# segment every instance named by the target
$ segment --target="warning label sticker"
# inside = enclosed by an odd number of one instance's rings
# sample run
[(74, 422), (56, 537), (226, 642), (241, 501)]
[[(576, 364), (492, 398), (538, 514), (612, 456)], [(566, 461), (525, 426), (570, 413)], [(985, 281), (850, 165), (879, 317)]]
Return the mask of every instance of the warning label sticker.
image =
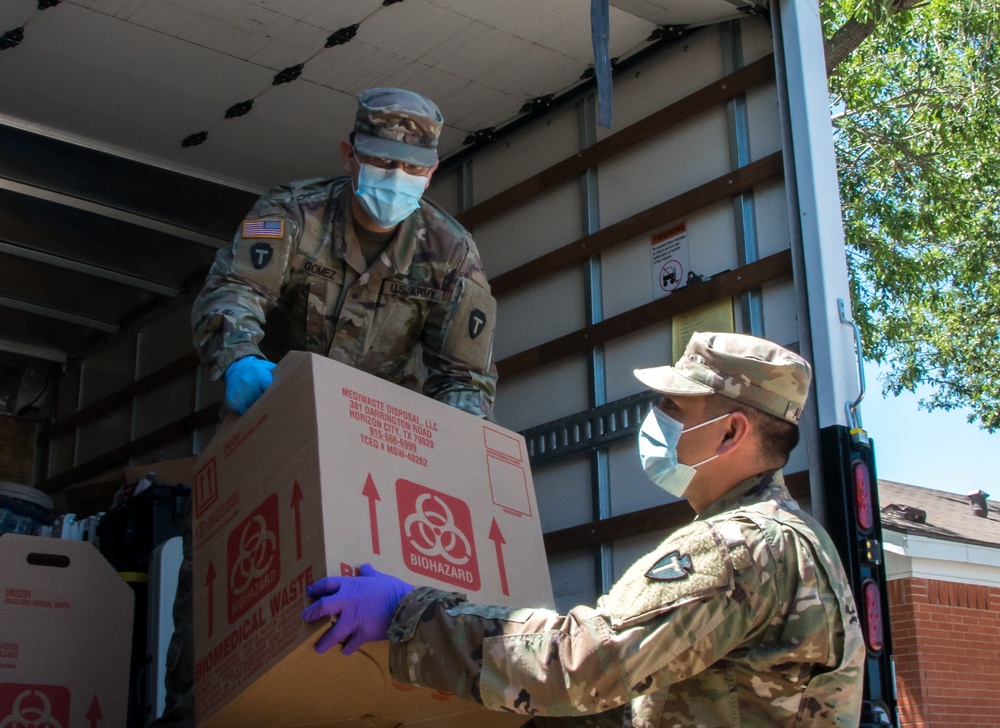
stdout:
[(466, 503), (459, 499), (404, 479), (396, 481), (396, 489), (402, 551), (405, 564), (410, 571), (473, 591), (480, 590), (480, 575), (473, 534), (471, 514)]
[(70, 692), (66, 687), (54, 685), (41, 685), (6, 683), (0, 683), (0, 726), (70, 726)]
[(227, 542), (227, 613), (229, 625), (235, 622), (280, 582), (280, 565), (278, 496), (272, 493), (263, 503), (232, 531)]

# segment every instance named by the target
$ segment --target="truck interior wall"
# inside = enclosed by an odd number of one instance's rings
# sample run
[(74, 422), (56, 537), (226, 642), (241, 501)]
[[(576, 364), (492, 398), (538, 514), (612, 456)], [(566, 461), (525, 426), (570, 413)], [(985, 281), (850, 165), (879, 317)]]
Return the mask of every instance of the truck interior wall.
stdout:
[[(84, 410), (119, 395), (123, 390), (138, 381), (162, 371), (191, 351), (189, 299), (176, 302), (98, 347), (65, 373), (59, 383), (58, 423)], [(66, 434), (53, 438), (47, 445), (47, 477), (53, 477), (99, 459), (116, 450), (181, 420), (204, 407), (220, 401), (224, 391), (221, 382), (208, 382), (207, 367), (191, 368), (180, 376), (170, 377), (151, 390), (139, 393), (101, 416), (82, 422)], [(215, 428), (209, 425), (181, 431), (144, 451), (133, 452), (109, 468), (186, 456), (197, 452)]]
[(581, 489), (581, 484), (589, 483), (591, 476), (591, 464), (587, 458), (574, 458), (556, 466), (534, 469), (532, 474), (543, 532), (553, 531), (591, 521), (594, 516), (593, 502), (589, 492)]
[(583, 358), (575, 357), (558, 362), (508, 381), (498, 387), (495, 412), (496, 420), (505, 427), (519, 431), (549, 420), (577, 413), (589, 407), (587, 390), (577, 385), (588, 376), (587, 362)]
[[(733, 104), (720, 104), (673, 125), (662, 134), (598, 163), (593, 178), (563, 181), (471, 227), (491, 279), (725, 175), (740, 166), (782, 151), (774, 81), (755, 84), (739, 98), (746, 124), (744, 139), (733, 129)], [(495, 353), (499, 361), (653, 302), (650, 236), (683, 222), (690, 240), (691, 270), (707, 277), (787, 249), (791, 243), (786, 190), (782, 181), (770, 179), (743, 196), (708, 203), (681, 217), (616, 241), (600, 255), (596, 280), (585, 262), (558, 268), (539, 278), (500, 292)], [(716, 82), (729, 72), (772, 51), (766, 22), (750, 18), (725, 27), (704, 29), (644, 65), (615, 79), (615, 128), (605, 131), (594, 126), (592, 97), (560, 109), (437, 176), (428, 197), (458, 214), (579, 153), (591, 141), (603, 139)], [(499, 424), (521, 431), (641, 393), (631, 369), (673, 361), (671, 319), (667, 318), (635, 330), (623, 329), (593, 351), (570, 354), (506, 377), (501, 366), (496, 412)], [(599, 451), (537, 467), (534, 476), (544, 531), (551, 532), (674, 503), (671, 497), (649, 483), (636, 460), (633, 436)], [(49, 443), (49, 475), (62, 472), (220, 402), (222, 382), (208, 383), (207, 369), (201, 365)], [(166, 366), (191, 348), (187, 306), (178, 306), (95, 352), (61, 381), (60, 419)], [(647, 529), (641, 533), (618, 536), (609, 543), (553, 553), (549, 566), (560, 607), (593, 600), (630, 560), (663, 537), (664, 532)], [(795, 297), (790, 277), (764, 283), (759, 291), (763, 333), (785, 344), (796, 344)], [(131, 462), (196, 453), (215, 428), (205, 417), (182, 434), (129, 457)], [(736, 330), (749, 331), (738, 297), (728, 297)], [(748, 223), (757, 249), (741, 251)], [(789, 470), (802, 470), (805, 460), (799, 446)], [(749, 199), (753, 215), (744, 216)]]
[[(495, 355), (498, 361), (524, 350), (537, 346), (579, 329), (586, 325), (586, 308), (582, 303), (585, 299), (585, 275), (581, 268), (567, 268), (554, 273), (541, 284), (524, 286), (498, 298)], [(554, 213), (559, 215), (559, 207), (553, 206)]]
[[(721, 105), (671, 127), (668, 132), (600, 163), (597, 168), (597, 216), (602, 229), (730, 172), (734, 166), (759, 160), (783, 149), (774, 81), (756, 85), (740, 98), (745, 129), (734, 130), (733, 108)], [(599, 310), (605, 319), (634, 310), (653, 301), (650, 236), (683, 222), (690, 242), (690, 270), (707, 278), (789, 248), (788, 201), (782, 180), (761, 184), (742, 199), (715, 202), (673, 222), (617, 242), (600, 256)], [(588, 357), (576, 355), (506, 379), (501, 365), (497, 412), (500, 423), (520, 430), (585, 411), (596, 402), (615, 401), (643, 390), (631, 373), (636, 366), (651, 366), (674, 360), (680, 352), (672, 351), (670, 319), (611, 340), (597, 351), (605, 375), (601, 391), (592, 391), (593, 371)], [(615, 79), (613, 130), (596, 129), (596, 138), (604, 138), (773, 51), (766, 22), (754, 18), (698, 34), (633, 72)], [(593, 453), (536, 468), (534, 478), (546, 532), (670, 503), (674, 499), (648, 482), (635, 456), (634, 437), (605, 449), (609, 487), (605, 512), (600, 513)], [(473, 231), (491, 279), (585, 236), (588, 210), (581, 180), (546, 189), (528, 201), (476, 225)], [(497, 360), (585, 327), (589, 313), (586, 265), (575, 265), (498, 295)], [(583, 105), (577, 104), (472, 158), (472, 202), (479, 203), (580, 151)], [(589, 547), (553, 554), (549, 564), (559, 608), (594, 600), (607, 582), (616, 580), (631, 561), (663, 538), (664, 531), (619, 538), (604, 549)], [(797, 342), (796, 301), (790, 276), (764, 285), (756, 292), (761, 312), (760, 333), (794, 347)], [(732, 300), (735, 330), (751, 332), (737, 297)], [(804, 444), (793, 455), (789, 472), (805, 469)], [(755, 248), (744, 250), (744, 225), (749, 225)], [(602, 560), (614, 573), (601, 575)]]
[[(583, 236), (582, 224), (583, 216), (580, 185), (576, 180), (555, 188), (545, 190), (526, 203), (508, 212), (475, 226), (474, 234), (488, 272), (502, 272), (535, 259), (541, 255), (561, 247)], [(484, 176), (490, 176), (492, 166), (480, 164), (477, 157), (473, 164), (475, 184)], [(500, 163), (503, 159), (494, 155), (492, 161)], [(544, 146), (544, 137), (540, 137), (536, 143)], [(536, 132), (546, 127), (535, 127)], [(522, 167), (522, 174), (528, 171)]]
[[(74, 465), (75, 433), (70, 433), (52, 439), (45, 447), (36, 448), (36, 459), (45, 459), (44, 475), (48, 476), (71, 469)], [(65, 421), (79, 410), (79, 397), (81, 370), (78, 366), (64, 372), (61, 378), (57, 381), (56, 422)]]
[[(134, 380), (137, 354), (136, 335), (117, 337), (110, 346), (103, 347), (88, 358), (82, 368), (80, 395), (81, 409), (91, 406), (120, 389)], [(97, 457), (111, 449), (123, 445), (129, 441), (132, 430), (132, 406), (126, 403), (77, 429), (76, 462), (84, 462)]]

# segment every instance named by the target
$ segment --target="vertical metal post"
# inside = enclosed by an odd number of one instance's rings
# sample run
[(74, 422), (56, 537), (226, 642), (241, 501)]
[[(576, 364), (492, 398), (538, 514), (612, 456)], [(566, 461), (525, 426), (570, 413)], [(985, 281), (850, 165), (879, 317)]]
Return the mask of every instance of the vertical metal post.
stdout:
[[(144, 331), (140, 330), (137, 333), (135, 343), (135, 357), (133, 375), (133, 382), (139, 381), (141, 374), (141, 364), (142, 360)], [(129, 440), (131, 441), (137, 438), (139, 427), (139, 410), (138, 395), (133, 395), (131, 402), (131, 418)], [(135, 456), (129, 457), (129, 465), (134, 464)]]
[[(199, 365), (195, 370), (195, 381), (194, 404), (193, 411), (196, 412), (200, 411), (204, 397), (205, 381), (204, 365)], [(192, 455), (200, 455), (202, 451), (202, 427), (196, 427), (192, 432)]]
[(474, 205), (473, 169), (473, 162), (471, 157), (463, 159), (459, 172), (459, 197), (458, 204), (459, 212), (465, 211)]
[[(734, 210), (736, 226), (738, 263), (742, 267), (759, 259), (754, 198), (752, 190), (747, 190), (734, 199)], [(750, 162), (749, 124), (745, 94), (740, 94), (726, 103), (727, 114), (731, 168), (736, 169)], [(740, 25), (740, 21), (732, 21), (721, 25), (722, 54), (725, 74), (733, 73), (744, 66)], [(741, 295), (740, 300), (743, 328), (745, 332), (760, 336), (764, 333), (760, 289), (754, 289)]]
[[(796, 278), (808, 302), (808, 326), (802, 337), (810, 339), (816, 409), (820, 428), (836, 425), (848, 425), (844, 405), (858, 390), (854, 331), (840, 323), (838, 300), (851, 301), (839, 196), (839, 189), (823, 49), (823, 34), (815, 0), (784, 0), (771, 4), (779, 85), (790, 135), (790, 147), (785, 150), (787, 186), (794, 179), (794, 187), (788, 191), (795, 197), (791, 211), (801, 240), (792, 247), (794, 267), (799, 255), (804, 275)], [(814, 503), (821, 494), (813, 490)]]
[[(78, 383), (77, 402), (76, 412), (80, 412), (83, 408), (85, 383), (88, 362), (82, 361), (80, 364), (80, 374)], [(74, 467), (80, 464), (80, 426), (78, 425), (74, 428), (73, 441), (73, 456), (72, 463)]]
[[(597, 520), (611, 517), (610, 477), (607, 448), (598, 448), (592, 456), (592, 486), (594, 513)], [(587, 306), (587, 324), (592, 325), (603, 321), (602, 283), (602, 272), (600, 255), (590, 257), (585, 264), (585, 294)], [(581, 178), (582, 225), (584, 236), (600, 230), (597, 169), (589, 168)], [(591, 409), (606, 404), (606, 381), (605, 362), (603, 346), (599, 346), (591, 351), (588, 364), (589, 374), (589, 401)], [(596, 142), (596, 100), (594, 94), (586, 94), (579, 107), (579, 130), (580, 148), (584, 149)], [(602, 593), (607, 593), (613, 584), (614, 574), (611, 544), (602, 544), (599, 548), (596, 570), (597, 582)]]

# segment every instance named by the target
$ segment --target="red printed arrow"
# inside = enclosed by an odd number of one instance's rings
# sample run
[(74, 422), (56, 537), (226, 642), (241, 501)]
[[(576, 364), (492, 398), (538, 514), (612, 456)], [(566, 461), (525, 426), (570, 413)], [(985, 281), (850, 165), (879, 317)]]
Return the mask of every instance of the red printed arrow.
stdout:
[(295, 530), (296, 540), (296, 548), (297, 560), (302, 560), (302, 542), (300, 518), (300, 510), (299, 505), (303, 499), (302, 491), (296, 478), (294, 482), (291, 501), (291, 507), (294, 511)]
[(204, 586), (208, 591), (208, 636), (210, 639), (213, 635), (214, 616), (213, 611), (214, 582), (217, 575), (214, 565), (214, 561), (210, 560)]
[(96, 693), (85, 715), (86, 720), (89, 722), (89, 728), (95, 728), (103, 717)]
[(372, 536), (372, 550), (375, 555), (380, 554), (380, 547), (376, 506), (376, 502), (381, 500), (378, 493), (373, 479), (370, 473), (369, 473), (364, 487), (361, 494), (369, 500), (369, 505), (370, 525)]
[(488, 538), (494, 541), (499, 571), (502, 592), (505, 596), (509, 596), (509, 591), (502, 546), (506, 543), (495, 518), (493, 518)]

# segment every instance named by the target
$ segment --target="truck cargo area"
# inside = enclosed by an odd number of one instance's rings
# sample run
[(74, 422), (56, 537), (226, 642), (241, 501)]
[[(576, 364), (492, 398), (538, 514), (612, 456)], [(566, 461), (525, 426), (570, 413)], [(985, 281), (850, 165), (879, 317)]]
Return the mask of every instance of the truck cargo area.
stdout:
[[(338, 146), (352, 129), (359, 92), (372, 86), (404, 86), (437, 102), (445, 119), (438, 168), (427, 196), (453, 213), (475, 238), (498, 305), (495, 353), (499, 375), (496, 423), (524, 435), (557, 608), (596, 601), (634, 560), (694, 515), (689, 507), (650, 484), (635, 456), (635, 433), (655, 398), (635, 380), (632, 369), (674, 362), (693, 331), (718, 328), (766, 336), (812, 361), (815, 381), (798, 446), (784, 472), (792, 494), (832, 530), (857, 583), (884, 578), (876, 564), (858, 560), (858, 538), (881, 536), (854, 528), (852, 462), (874, 463), (866, 440), (858, 436), (859, 365), (849, 295), (818, 10), (814, 0), (610, 0), (606, 64), (596, 54), (590, 2), (576, 0), (7, 0), (0, 11), (0, 425), (22, 439), (0, 461), (0, 479), (24, 482), (50, 495), (59, 511), (85, 516), (109, 510), (124, 468), (134, 473), (204, 452), (218, 425), (223, 388), (191, 349), (190, 307), (219, 248), (227, 246), (258, 194), (291, 180), (344, 174)], [(871, 654), (866, 699), (892, 709), (889, 639)]]

